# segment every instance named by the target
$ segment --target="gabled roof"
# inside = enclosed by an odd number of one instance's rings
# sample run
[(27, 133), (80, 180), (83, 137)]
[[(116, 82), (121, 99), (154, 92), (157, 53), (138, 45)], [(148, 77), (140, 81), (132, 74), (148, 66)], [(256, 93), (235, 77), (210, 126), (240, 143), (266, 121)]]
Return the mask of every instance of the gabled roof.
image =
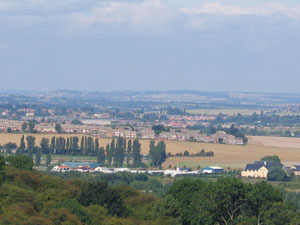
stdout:
[(291, 171), (300, 171), (300, 165), (294, 165), (289, 168)]
[(256, 164), (247, 164), (245, 168), (245, 171), (252, 170), (258, 170), (264, 165)]
[(245, 171), (250, 170), (258, 170), (262, 167), (264, 167), (268, 169), (268, 170), (272, 167), (279, 166), (277, 167), (282, 167), (282, 165), (281, 164), (277, 164), (270, 161), (255, 161), (255, 163), (251, 164), (247, 164), (245, 168)]

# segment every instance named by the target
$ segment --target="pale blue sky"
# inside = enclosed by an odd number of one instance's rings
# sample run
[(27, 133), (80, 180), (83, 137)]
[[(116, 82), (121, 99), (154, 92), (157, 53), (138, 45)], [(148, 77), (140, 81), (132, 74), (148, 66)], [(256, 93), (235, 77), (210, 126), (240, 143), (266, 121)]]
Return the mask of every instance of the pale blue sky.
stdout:
[(156, 90), (187, 89), (211, 91), (255, 91), (278, 92), (299, 92), (300, 74), (300, 2), (293, 0), (247, 0), (218, 0), (214, 1), (200, 0), (0, 0), (0, 89), (21, 90), (50, 90), (65, 89), (111, 91), (116, 90)]

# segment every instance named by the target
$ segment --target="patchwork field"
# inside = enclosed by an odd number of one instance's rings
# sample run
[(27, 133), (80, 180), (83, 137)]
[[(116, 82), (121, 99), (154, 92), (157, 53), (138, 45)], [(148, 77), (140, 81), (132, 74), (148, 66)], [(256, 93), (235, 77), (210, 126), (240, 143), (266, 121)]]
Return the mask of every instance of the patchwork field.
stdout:
[[(285, 165), (300, 164), (300, 138), (288, 138), (266, 137), (249, 137), (249, 145), (245, 146), (199, 143), (193, 142), (171, 141), (166, 141), (167, 152), (176, 153), (183, 152), (186, 150), (192, 153), (200, 152), (202, 148), (208, 151), (213, 151), (215, 155), (214, 157), (172, 157), (167, 160), (164, 165), (165, 168), (170, 165), (175, 166), (178, 162), (180, 166), (184, 165), (193, 167), (197, 167), (199, 165), (202, 167), (210, 165), (218, 165), (227, 168), (227, 167), (234, 168), (243, 168), (245, 164), (259, 159), (267, 155), (278, 155)], [(10, 134), (4, 133), (0, 135), (0, 144), (2, 145), (9, 142), (14, 142), (19, 144), (22, 134)], [(39, 143), (43, 136), (44, 137), (50, 138), (53, 136), (60, 136), (69, 137), (73, 135), (61, 134), (31, 134), (36, 137), (36, 143)], [(149, 140), (140, 140), (142, 147), (142, 153), (148, 153), (149, 149)], [(110, 139), (100, 139), (100, 146), (104, 146), (112, 140)], [(80, 138), (83, 135), (76, 135)]]

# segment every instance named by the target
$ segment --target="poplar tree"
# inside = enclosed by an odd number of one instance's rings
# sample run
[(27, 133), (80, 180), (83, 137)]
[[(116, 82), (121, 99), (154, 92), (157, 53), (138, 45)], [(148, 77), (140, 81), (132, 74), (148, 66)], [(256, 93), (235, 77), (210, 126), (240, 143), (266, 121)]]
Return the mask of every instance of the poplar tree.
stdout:
[(154, 141), (151, 141), (149, 147), (149, 155), (150, 165), (155, 166), (161, 166), (162, 164), (166, 159), (166, 146), (164, 142), (162, 141), (158, 142), (158, 143), (156, 146)]
[(141, 144), (140, 144), (138, 139), (135, 139), (133, 142), (132, 157), (133, 155), (133, 166), (135, 167), (139, 167), (141, 164), (142, 157), (141, 156)]
[(85, 150), (85, 140), (83, 135), (81, 138), (80, 147), (81, 155), (83, 155)]
[(105, 159), (105, 152), (103, 147), (99, 147), (101, 148), (97, 151), (97, 163), (101, 165), (104, 165)]
[(111, 167), (112, 162), (116, 160), (114, 159), (115, 149), (115, 141), (114, 138), (111, 142), (111, 144), (110, 144), (108, 152), (107, 153), (108, 163)]
[(124, 138), (119, 137), (117, 140), (116, 149), (115, 147), (114, 156), (114, 162), (116, 166), (121, 167), (122, 167), (124, 161), (125, 155), (124, 142)]
[(127, 145), (126, 158), (126, 163), (128, 167), (130, 164), (131, 155), (132, 149), (132, 140), (129, 140)]
[(32, 154), (35, 146), (35, 137), (31, 136), (27, 136), (26, 139), (27, 143), (27, 147), (29, 154)]
[(100, 146), (99, 145), (99, 140), (97, 137), (95, 140), (95, 151), (98, 152)]
[(56, 143), (56, 139), (54, 135), (51, 139), (50, 149), (50, 153), (52, 154), (56, 153), (56, 148), (55, 150)]
[(154, 165), (155, 157), (155, 150), (156, 146), (155, 145), (155, 141), (153, 140), (151, 140), (149, 144), (149, 151), (148, 158), (150, 162), (151, 167), (152, 166)]
[(49, 139), (47, 138), (42, 138), (41, 142), (40, 143), (40, 144), (42, 151), (43, 154), (48, 154), (49, 152)]
[(25, 138), (23, 134), (20, 141), (20, 145), (17, 151), (18, 154), (24, 154), (25, 150)]
[(67, 154), (69, 154), (70, 148), (70, 139), (71, 138), (67, 137), (66, 145), (65, 148), (67, 152)]
[(76, 135), (75, 137), (73, 137), (71, 142), (71, 146), (73, 153), (73, 155), (77, 155), (80, 154), (79, 147), (79, 139)]

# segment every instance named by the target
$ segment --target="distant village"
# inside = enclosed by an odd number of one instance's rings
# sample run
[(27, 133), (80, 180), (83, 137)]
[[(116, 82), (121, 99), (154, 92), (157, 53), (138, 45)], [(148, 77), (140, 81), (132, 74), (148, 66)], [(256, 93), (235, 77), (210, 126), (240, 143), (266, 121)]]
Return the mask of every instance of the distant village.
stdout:
[(219, 130), (212, 134), (203, 133), (198, 130), (192, 130), (187, 128), (187, 124), (193, 125), (197, 121), (210, 120), (215, 118), (212, 116), (169, 116), (169, 121), (160, 123), (163, 127), (168, 127), (168, 130), (157, 133), (152, 129), (153, 123), (146, 122), (144, 123), (134, 123), (130, 120), (114, 119), (110, 119), (110, 114), (106, 113), (93, 115), (92, 119), (85, 119), (67, 120), (67, 119), (60, 123), (61, 130), (57, 132), (56, 128), (57, 122), (51, 122), (49, 118), (34, 117), (34, 110), (25, 110), (26, 112), (25, 117), (20, 120), (0, 119), (0, 132), (17, 133), (25, 131), (22, 125), (28, 121), (35, 121), (33, 133), (39, 133), (52, 134), (56, 133), (79, 134), (88, 134), (103, 138), (116, 138), (121, 137), (131, 139), (139, 138), (140, 139), (149, 139), (183, 141), (192, 141), (208, 143), (217, 143), (235, 145), (241, 145), (245, 144), (242, 138), (228, 134), (224, 131)]

